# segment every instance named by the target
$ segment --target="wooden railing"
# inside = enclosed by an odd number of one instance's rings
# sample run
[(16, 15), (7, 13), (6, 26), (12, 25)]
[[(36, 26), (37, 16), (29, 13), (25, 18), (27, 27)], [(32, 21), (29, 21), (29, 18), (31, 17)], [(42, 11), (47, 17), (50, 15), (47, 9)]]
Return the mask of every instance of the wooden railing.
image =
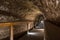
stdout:
[(26, 22), (27, 24), (27, 31), (28, 29), (28, 28), (30, 25), (32, 21), (22, 21), (18, 22), (10, 22), (0, 23), (0, 27), (6, 27), (6, 26), (10, 27), (10, 40), (14, 40), (13, 33), (13, 25), (17, 25), (22, 22)]

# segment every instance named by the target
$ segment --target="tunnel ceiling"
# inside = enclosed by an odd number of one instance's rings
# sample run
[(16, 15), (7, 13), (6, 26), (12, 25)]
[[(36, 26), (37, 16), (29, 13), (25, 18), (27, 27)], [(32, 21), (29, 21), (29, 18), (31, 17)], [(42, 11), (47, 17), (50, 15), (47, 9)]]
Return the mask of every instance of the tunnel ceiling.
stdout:
[(0, 10), (8, 12), (9, 13), (1, 13), (3, 14), (14, 15), (12, 16), (19, 17), (21, 19), (34, 20), (37, 15), (41, 14), (41, 13), (38, 7), (33, 4), (32, 2), (25, 0), (18, 0), (20, 1), (16, 0), (7, 0), (3, 1), (5, 0), (0, 0)]
[(60, 16), (60, 0), (0, 0), (0, 10), (3, 11), (7, 12), (8, 13), (3, 13), (3, 12), (0, 14), (4, 14), (11, 15), (17, 17), (19, 17), (21, 19), (34, 20), (37, 15), (44, 14), (44, 16), (45, 16), (47, 20), (55, 22), (60, 22), (60, 18), (59, 20)]

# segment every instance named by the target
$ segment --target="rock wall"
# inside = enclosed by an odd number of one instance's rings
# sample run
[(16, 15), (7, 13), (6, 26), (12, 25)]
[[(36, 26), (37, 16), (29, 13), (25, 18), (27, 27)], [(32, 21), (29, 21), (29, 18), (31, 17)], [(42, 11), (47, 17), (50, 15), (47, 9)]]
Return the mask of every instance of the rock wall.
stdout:
[(49, 22), (45, 22), (45, 40), (60, 40), (60, 26), (57, 26)]

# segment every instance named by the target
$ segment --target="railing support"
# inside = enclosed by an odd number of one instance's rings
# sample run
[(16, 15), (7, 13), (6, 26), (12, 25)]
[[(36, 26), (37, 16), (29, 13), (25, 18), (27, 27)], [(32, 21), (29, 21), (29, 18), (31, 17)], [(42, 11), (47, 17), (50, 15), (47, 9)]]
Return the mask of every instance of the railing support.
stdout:
[(14, 40), (13, 37), (13, 25), (11, 23), (10, 32), (10, 40)]

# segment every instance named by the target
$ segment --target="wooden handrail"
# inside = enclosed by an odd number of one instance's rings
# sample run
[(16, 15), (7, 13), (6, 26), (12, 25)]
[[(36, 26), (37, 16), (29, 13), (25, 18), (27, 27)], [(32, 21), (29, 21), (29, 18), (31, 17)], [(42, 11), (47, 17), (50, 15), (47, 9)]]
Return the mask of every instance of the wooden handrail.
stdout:
[[(19, 22), (10, 22), (0, 23), (0, 27), (6, 27), (6, 26), (10, 27), (10, 40), (14, 40), (13, 37), (13, 25), (16, 25), (20, 23), (24, 22), (29, 24), (31, 21), (23, 21)], [(29, 26), (28, 24), (27, 26)]]
[(31, 21), (23, 21), (23, 22), (8, 22), (0, 23), (0, 27), (4, 27), (9, 26), (12, 24), (13, 25), (18, 25), (19, 23), (23, 23), (24, 22), (25, 23), (29, 23)]

